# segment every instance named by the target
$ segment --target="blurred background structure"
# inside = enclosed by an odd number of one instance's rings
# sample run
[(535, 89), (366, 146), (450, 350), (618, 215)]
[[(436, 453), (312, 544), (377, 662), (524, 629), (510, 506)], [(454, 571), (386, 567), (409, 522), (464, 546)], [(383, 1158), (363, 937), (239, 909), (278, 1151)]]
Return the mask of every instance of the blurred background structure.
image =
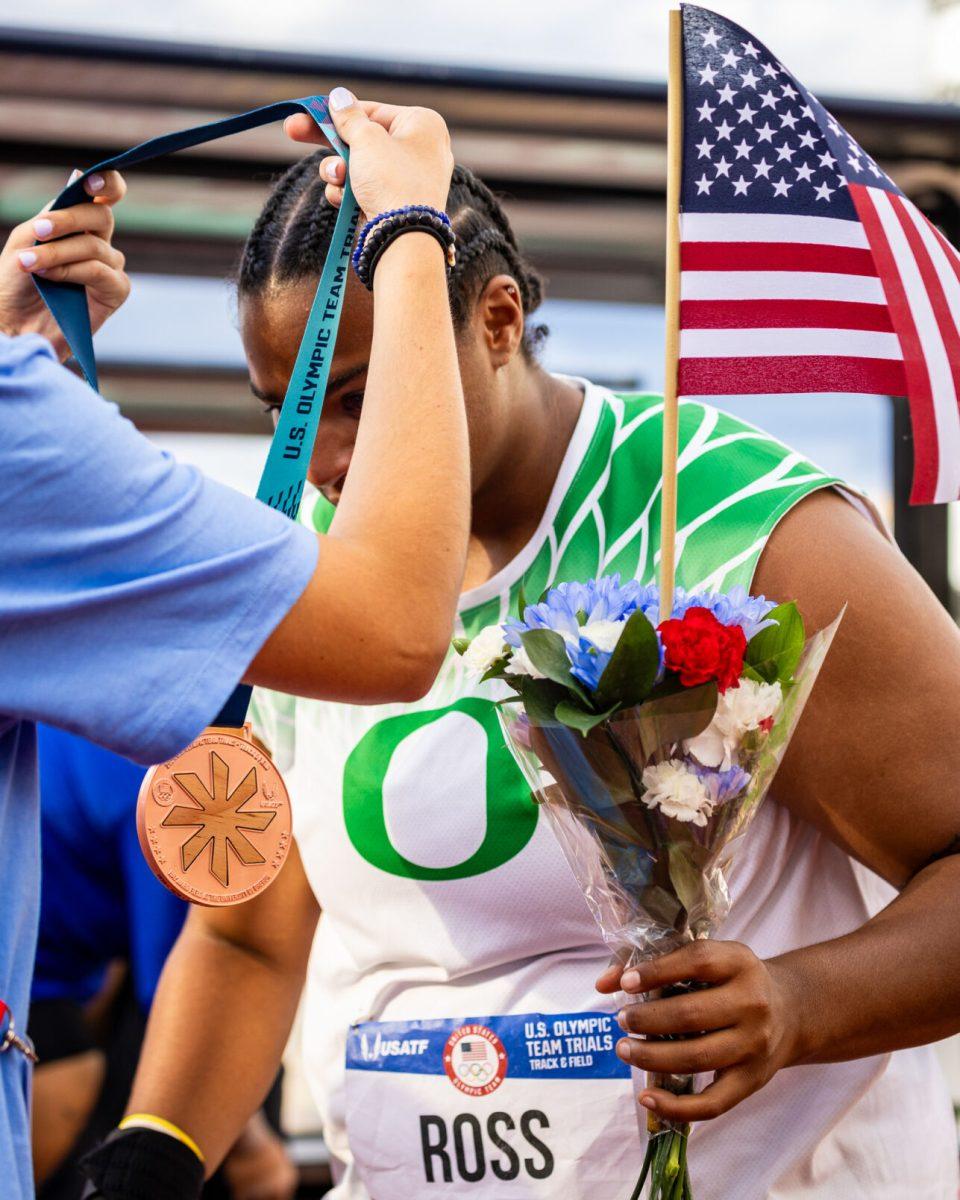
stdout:
[[(0, 237), (59, 191), (69, 172), (147, 138), (280, 99), (347, 86), (362, 95), (436, 107), (450, 123), (457, 156), (504, 196), (511, 222), (550, 284), (543, 317), (552, 330), (543, 355), (548, 367), (624, 388), (658, 388), (662, 380), (662, 298), (666, 101), (664, 84), (666, 0), (626, 6), (603, 0), (444, 6), (433, 0), (399, 8), (383, 0), (339, 0), (321, 5), (278, 0), (254, 14), (220, 0), (129, 1), (119, 9), (72, 0), (40, 0), (32, 7), (0, 0)], [(152, 436), (223, 480), (252, 493), (265, 450), (267, 421), (249, 393), (240, 342), (233, 322), (230, 274), (271, 179), (297, 153), (276, 126), (187, 152), (132, 172), (117, 236), (134, 280), (133, 298), (97, 340), (104, 392)], [(806, 0), (733, 0), (720, 6), (778, 53), (956, 245), (960, 234), (960, 0)], [(945, 508), (908, 509), (911, 450), (906, 406), (869, 397), (804, 402), (758, 397), (735, 409), (872, 493), (892, 523), (900, 544), (945, 604), (960, 613), (960, 520)], [(295, 1074), (288, 1081), (288, 1126), (297, 1133), (305, 1181), (322, 1177), (322, 1157)]]

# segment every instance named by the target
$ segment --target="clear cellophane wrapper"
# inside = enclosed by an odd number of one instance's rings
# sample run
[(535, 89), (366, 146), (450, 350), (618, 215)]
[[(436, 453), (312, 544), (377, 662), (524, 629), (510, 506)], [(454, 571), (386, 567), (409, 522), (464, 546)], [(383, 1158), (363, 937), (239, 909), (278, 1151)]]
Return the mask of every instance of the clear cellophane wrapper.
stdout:
[[(809, 638), (771, 726), (741, 734), (734, 749), (734, 761), (747, 778), (742, 788), (716, 805), (703, 825), (667, 815), (643, 802), (645, 767), (671, 760), (697, 764), (685, 747), (690, 730), (708, 727), (716, 709), (716, 689), (690, 689), (615, 714), (585, 735), (559, 722), (533, 723), (519, 703), (503, 703), (500, 710), (507, 741), (536, 798), (540, 802), (596, 920), (604, 941), (625, 966), (663, 955), (691, 941), (712, 936), (730, 911), (728, 874), (737, 849), (770, 788), (827, 653), (840, 619)], [(692, 1076), (659, 1076), (650, 1082), (680, 1094), (694, 1090)], [(655, 1120), (649, 1127), (654, 1134), (670, 1126)]]

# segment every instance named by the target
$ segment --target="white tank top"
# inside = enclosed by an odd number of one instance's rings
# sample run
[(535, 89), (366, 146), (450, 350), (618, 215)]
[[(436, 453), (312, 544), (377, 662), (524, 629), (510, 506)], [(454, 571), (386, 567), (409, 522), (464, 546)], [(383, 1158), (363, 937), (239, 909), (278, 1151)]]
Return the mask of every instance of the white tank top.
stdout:
[[(477, 685), (451, 655), (427, 698), (415, 704), (361, 708), (258, 694), (255, 721), (288, 778), (303, 865), (324, 911), (311, 959), (304, 1008), (305, 1067), (341, 1177), (331, 1200), (395, 1200), (432, 1195), (486, 1200), (627, 1200), (644, 1156), (632, 1079), (615, 1055), (614, 1003), (593, 988), (609, 958), (575, 880), (501, 740), (491, 700), (497, 685)], [(840, 1064), (787, 1069), (727, 1116), (695, 1127), (690, 1152), (696, 1200), (957, 1200), (956, 1136), (949, 1100), (930, 1050), (921, 1049)], [(493, 579), (462, 598), (461, 619), (469, 632), (506, 614), (522, 575), (528, 594), (538, 594), (546, 579), (582, 578), (616, 568), (642, 579), (652, 576), (661, 407), (653, 398), (621, 399), (585, 383), (585, 403), (541, 524), (528, 546)], [(702, 405), (684, 404), (681, 417), (682, 475), (723, 519), (717, 529), (700, 513), (681, 529), (680, 581), (684, 586), (748, 584), (767, 535), (785, 511), (813, 489), (835, 482), (766, 435)], [(734, 863), (732, 915), (717, 936), (744, 941), (762, 958), (852, 931), (891, 900), (894, 892), (770, 798), (752, 825)], [(322, 528), (322, 508), (306, 515)]]

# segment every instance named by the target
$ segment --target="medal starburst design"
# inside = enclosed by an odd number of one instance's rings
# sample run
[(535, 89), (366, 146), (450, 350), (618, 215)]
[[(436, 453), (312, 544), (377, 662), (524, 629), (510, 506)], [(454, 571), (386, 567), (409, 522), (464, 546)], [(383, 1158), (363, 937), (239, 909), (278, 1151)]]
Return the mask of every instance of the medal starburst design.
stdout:
[(245, 865), (263, 864), (266, 860), (249, 840), (243, 831), (263, 832), (275, 818), (276, 812), (259, 810), (245, 811), (244, 806), (258, 794), (257, 768), (252, 767), (231, 794), (229, 787), (229, 765), (218, 753), (210, 751), (211, 792), (196, 773), (175, 773), (172, 777), (178, 785), (199, 807), (174, 806), (162, 822), (163, 827), (196, 827), (197, 831), (182, 844), (181, 849), (182, 869), (186, 872), (207, 846), (211, 843), (210, 872), (225, 889), (229, 884), (229, 850)]

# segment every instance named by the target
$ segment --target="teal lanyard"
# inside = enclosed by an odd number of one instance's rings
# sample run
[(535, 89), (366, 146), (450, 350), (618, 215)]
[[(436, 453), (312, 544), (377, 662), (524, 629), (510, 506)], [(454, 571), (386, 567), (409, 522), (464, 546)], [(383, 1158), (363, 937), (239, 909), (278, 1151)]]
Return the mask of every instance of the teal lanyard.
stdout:
[[(359, 209), (348, 179), (321, 277), (302, 338), (257, 492), (257, 499), (293, 519), (297, 517), (330, 372), (338, 330)], [(51, 208), (58, 209), (90, 200), (81, 183), (89, 175), (111, 169), (121, 169), (304, 112), (312, 117), (337, 153), (347, 160), (348, 153), (330, 120), (326, 97), (313, 96), (268, 105), (230, 118), (155, 138), (92, 166), (59, 194)], [(36, 286), (62, 331), (86, 380), (96, 391), (98, 384), (86, 293), (81, 285), (51, 281), (34, 276)], [(213, 724), (239, 727), (244, 723), (252, 689), (240, 684), (228, 700)]]

